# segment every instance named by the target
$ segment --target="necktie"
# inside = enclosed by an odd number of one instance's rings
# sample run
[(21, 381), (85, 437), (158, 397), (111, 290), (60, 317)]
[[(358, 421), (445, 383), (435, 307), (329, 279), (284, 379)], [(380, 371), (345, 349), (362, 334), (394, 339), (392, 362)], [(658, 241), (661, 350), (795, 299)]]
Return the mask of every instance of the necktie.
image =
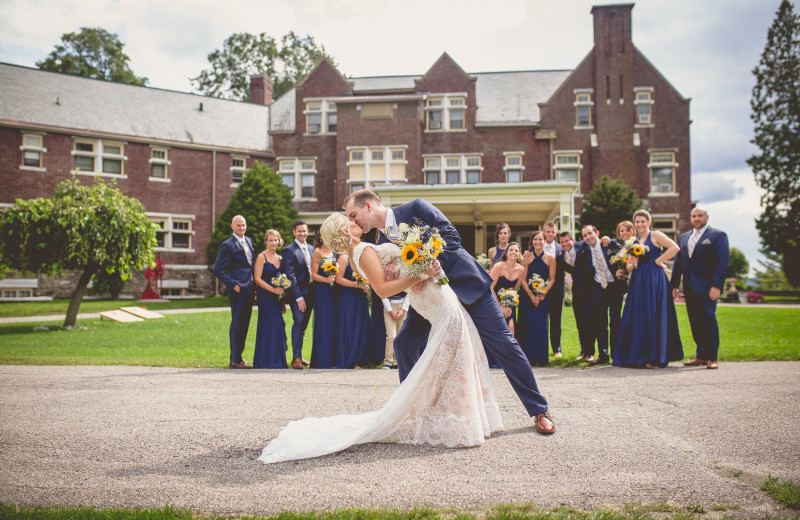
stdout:
[(392, 226), (390, 227), (384, 228), (383, 233), (392, 243), (397, 244), (399, 243), (399, 235), (396, 227)]
[(301, 249), (302, 249), (306, 264), (309, 271), (310, 273), (311, 271), (311, 261), (309, 252), (307, 246), (307, 244), (301, 244)]
[(575, 258), (575, 250), (574, 248), (567, 252), (567, 261), (569, 265), (574, 266)]
[(595, 269), (600, 275), (600, 282), (599, 282), (604, 289), (608, 286), (609, 281), (608, 272), (605, 262), (598, 248), (593, 247), (592, 252), (594, 263)]
[(697, 242), (699, 238), (699, 231), (695, 230), (690, 237), (688, 243), (688, 254), (690, 258), (691, 258)]
[(248, 245), (246, 241), (246, 239), (242, 239), (241, 243), (246, 255), (247, 260), (250, 265), (252, 265), (252, 254)]

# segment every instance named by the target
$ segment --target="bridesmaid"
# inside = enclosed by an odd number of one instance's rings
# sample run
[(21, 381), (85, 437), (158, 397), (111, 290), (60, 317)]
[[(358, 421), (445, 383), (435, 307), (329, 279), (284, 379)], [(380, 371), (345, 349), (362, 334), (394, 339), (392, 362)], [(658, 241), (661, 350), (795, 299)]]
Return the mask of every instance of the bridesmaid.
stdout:
[(679, 335), (676, 312), (667, 276), (664, 269), (665, 263), (679, 253), (679, 246), (661, 231), (650, 231), (651, 219), (650, 214), (644, 210), (639, 210), (634, 213), (634, 226), (638, 234), (638, 243), (649, 248), (640, 258), (629, 256), (627, 268), (630, 279), (627, 296), (622, 314), (616, 354), (613, 359), (613, 365), (653, 369), (666, 367), (669, 362), (683, 359), (682, 344)]
[[(499, 305), (500, 301), (497, 294), (500, 289), (513, 289), (518, 291), (525, 274), (525, 269), (519, 262), (521, 255), (519, 243), (511, 242), (507, 246), (505, 252), (500, 261), (491, 268), (490, 275), (493, 279), (492, 286), (492, 290)], [(500, 308), (505, 317), (511, 333), (513, 336), (515, 333), (515, 308), (501, 306)], [(485, 350), (489, 362), (490, 368), (501, 368), (489, 350)]]
[(271, 285), (272, 278), (284, 272), (281, 257), (277, 253), (278, 248), (283, 245), (283, 241), (278, 231), (270, 229), (265, 234), (266, 249), (256, 257), (254, 269), (254, 280), (257, 286), (258, 320), (253, 364), (253, 368), (287, 368), (286, 352), (287, 348), (287, 340), (283, 315), (285, 311), (284, 289)]
[(500, 223), (496, 225), (495, 238), (495, 242), (496, 246), (489, 249), (488, 253), (491, 263), (490, 267), (493, 267), (496, 263), (500, 261), (504, 254), (509, 242), (511, 235), (511, 229), (509, 225), (505, 223)]
[(367, 360), (370, 331), (369, 304), (367, 296), (368, 289), (359, 288), (354, 278), (352, 269), (347, 255), (339, 255), (338, 260), (339, 273), (334, 277), (339, 287), (337, 305), (336, 363), (335, 368), (360, 368), (359, 363), (364, 364)]
[[(550, 255), (546, 255), (544, 251), (545, 239), (542, 231), (535, 231), (531, 239), (529, 247), (533, 255), (527, 253), (522, 265), (528, 264), (519, 305), (520, 322), (524, 322), (524, 334), (518, 340), (529, 361), (533, 365), (547, 365), (549, 361), (548, 334), (549, 308), (549, 297), (547, 293), (554, 283), (556, 268), (556, 260)], [(527, 281), (535, 272), (548, 282), (543, 294), (534, 295)]]
[(323, 258), (331, 257), (335, 262), (338, 255), (323, 243), (321, 236), (318, 232), (315, 239), (315, 247), (312, 259), (312, 266), (317, 266), (312, 272), (313, 287), (315, 304), (314, 314), (312, 350), (310, 364), (311, 368), (331, 368), (335, 365), (336, 336), (337, 290), (334, 275), (327, 276), (323, 269)]
[[(617, 269), (615, 275), (615, 281), (610, 284), (607, 290), (609, 302), (609, 312), (610, 354), (613, 359), (617, 347), (623, 301), (628, 288), (628, 274), (626, 269)], [(633, 223), (627, 220), (619, 223), (616, 229), (617, 235), (617, 239), (611, 240), (609, 247), (609, 253), (613, 255), (621, 249), (626, 241), (633, 237), (635, 232)]]

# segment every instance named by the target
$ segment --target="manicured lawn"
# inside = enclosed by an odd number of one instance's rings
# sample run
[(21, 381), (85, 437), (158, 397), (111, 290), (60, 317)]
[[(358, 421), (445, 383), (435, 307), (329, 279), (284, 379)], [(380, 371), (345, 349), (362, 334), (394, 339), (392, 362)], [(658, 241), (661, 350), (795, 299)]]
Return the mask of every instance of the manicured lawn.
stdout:
[[(66, 331), (56, 322), (0, 325), (0, 364), (103, 365), (128, 365), (194, 367), (227, 367), (229, 315), (226, 311), (194, 314), (172, 314), (162, 319), (126, 324), (96, 319), (79, 320), (76, 329)], [(744, 307), (718, 307), (722, 340), (720, 361), (786, 360), (800, 360), (800, 310)], [(551, 364), (558, 366), (585, 366), (574, 359), (580, 351), (571, 308), (565, 308), (563, 316), (563, 358), (557, 360), (551, 357)], [(691, 359), (695, 351), (684, 306), (679, 305), (677, 311), (686, 358)], [(258, 313), (254, 311), (244, 355), (246, 361), (252, 359)], [(305, 337), (303, 357), (309, 360), (311, 352), (312, 329), (310, 325)], [(285, 314), (287, 337), (290, 337), (291, 313)]]
[[(227, 297), (212, 297), (210, 298), (175, 300), (164, 302), (142, 302), (135, 300), (89, 300), (82, 302), (78, 313), (95, 313), (118, 309), (124, 306), (140, 306), (152, 310), (175, 309), (218, 307), (229, 306)], [(13, 317), (54, 315), (65, 314), (70, 301), (61, 299), (48, 302), (0, 302), (0, 318)]]

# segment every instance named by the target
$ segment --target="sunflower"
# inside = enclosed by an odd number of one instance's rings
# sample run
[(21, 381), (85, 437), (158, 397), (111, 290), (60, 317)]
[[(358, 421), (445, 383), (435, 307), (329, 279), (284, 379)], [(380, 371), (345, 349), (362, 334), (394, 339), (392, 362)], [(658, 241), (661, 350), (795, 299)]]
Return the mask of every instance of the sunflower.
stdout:
[(330, 262), (323, 265), (323, 270), (326, 272), (333, 272), (338, 273), (338, 269), (337, 266)]
[(537, 281), (532, 284), (532, 288), (533, 290), (537, 290), (540, 288), (541, 284), (539, 281)]
[(638, 244), (633, 247), (633, 255), (636, 256), (641, 256), (643, 253), (644, 252), (642, 246)]
[(419, 258), (417, 251), (417, 244), (409, 244), (404, 247), (401, 253), (401, 257), (407, 265), (410, 265)]

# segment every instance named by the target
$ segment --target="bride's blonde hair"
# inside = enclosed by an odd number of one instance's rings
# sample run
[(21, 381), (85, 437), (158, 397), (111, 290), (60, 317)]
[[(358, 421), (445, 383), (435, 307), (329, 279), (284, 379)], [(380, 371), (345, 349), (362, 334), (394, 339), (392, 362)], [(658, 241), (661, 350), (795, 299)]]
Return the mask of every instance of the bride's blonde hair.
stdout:
[(320, 228), (320, 234), (324, 242), (334, 251), (340, 254), (346, 254), (350, 241), (351, 240), (342, 232), (347, 229), (349, 224), (348, 218), (342, 214), (337, 212), (332, 214), (325, 219)]

